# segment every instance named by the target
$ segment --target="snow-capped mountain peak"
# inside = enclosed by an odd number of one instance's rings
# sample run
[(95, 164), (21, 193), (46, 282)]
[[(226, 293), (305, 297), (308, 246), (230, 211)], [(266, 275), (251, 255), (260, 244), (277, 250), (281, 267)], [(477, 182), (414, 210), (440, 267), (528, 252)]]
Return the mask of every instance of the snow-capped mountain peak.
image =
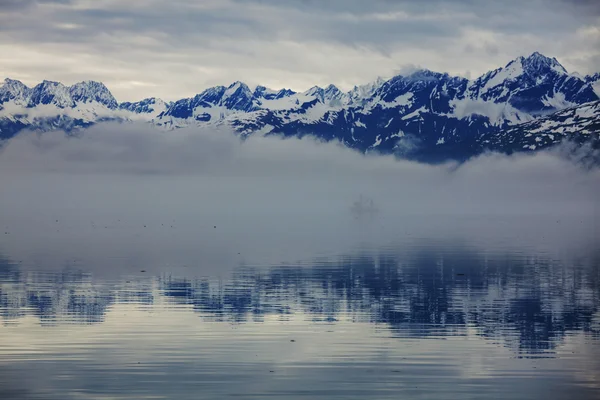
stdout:
[(518, 57), (521, 63), (524, 71), (529, 74), (543, 74), (552, 71), (558, 74), (566, 75), (567, 73), (566, 69), (554, 58), (550, 58), (543, 55), (538, 52), (534, 52), (528, 57)]
[(367, 84), (356, 86), (348, 93), (349, 103), (353, 105), (363, 105), (367, 103), (373, 96), (376, 91), (386, 82), (386, 79), (379, 77), (376, 80)]
[(336, 86), (332, 84), (330, 84), (324, 89), (324, 93), (327, 94), (334, 96), (338, 95), (338, 94), (342, 93), (340, 89)]
[(231, 110), (249, 111), (254, 108), (253, 93), (245, 83), (238, 81), (236, 81), (227, 88), (223, 94), (221, 104)]
[(293, 96), (297, 93), (292, 90), (283, 88), (285, 89), (280, 89), (277, 93), (275, 97), (277, 99)]
[[(595, 100), (598, 98), (591, 85), (583, 78), (573, 74), (568, 74), (566, 70), (556, 59), (544, 56), (537, 51), (527, 57), (519, 57), (509, 62), (506, 66), (487, 73), (469, 83), (465, 96), (463, 101), (469, 101), (480, 110), (494, 110), (493, 114), (497, 116), (496, 123), (501, 125), (505, 122), (514, 123), (556, 111), (560, 109)], [(502, 104), (506, 106), (501, 111), (497, 104)]]
[(73, 101), (86, 103), (95, 101), (111, 109), (115, 109), (119, 106), (116, 100), (108, 89), (103, 83), (94, 81), (84, 81), (73, 85), (69, 88), (69, 92)]
[(68, 87), (59, 82), (44, 80), (43, 82), (37, 85), (32, 89), (30, 97), (30, 102), (29, 106), (32, 107), (43, 104), (51, 104), (61, 108), (74, 107), (75, 103), (71, 97), (70, 92)]
[(329, 103), (332, 106), (337, 107), (347, 103), (347, 95), (340, 90), (336, 85), (330, 84), (324, 89), (323, 94), (323, 99), (325, 103)]
[(238, 81), (237, 81), (233, 83), (225, 90), (224, 97), (230, 97), (236, 95), (242, 94), (247, 95), (252, 95), (252, 93), (249, 88), (245, 83)]
[(81, 82), (68, 87), (59, 82), (46, 80), (32, 88), (29, 88), (20, 81), (6, 78), (2, 86), (0, 86), (0, 103), (11, 101), (18, 105), (26, 106), (31, 108), (40, 105), (53, 105), (59, 108), (69, 108), (74, 107), (79, 103), (87, 103), (96, 102), (105, 106), (110, 109), (116, 109), (118, 105), (116, 100), (106, 86), (102, 82), (88, 81)]
[(323, 98), (324, 93), (324, 89), (318, 86), (313, 86), (303, 93), (307, 96), (317, 97), (318, 98), (322, 100)]
[(6, 78), (3, 83), (0, 87), (0, 103), (11, 101), (21, 104), (26, 105), (29, 100), (29, 97), (31, 89), (26, 86), (22, 82), (8, 78)]
[(304, 96), (316, 98), (320, 102), (327, 105), (334, 107), (339, 107), (347, 103), (347, 94), (343, 93), (336, 85), (331, 84), (324, 88), (317, 86), (312, 87), (305, 92), (304, 91)]

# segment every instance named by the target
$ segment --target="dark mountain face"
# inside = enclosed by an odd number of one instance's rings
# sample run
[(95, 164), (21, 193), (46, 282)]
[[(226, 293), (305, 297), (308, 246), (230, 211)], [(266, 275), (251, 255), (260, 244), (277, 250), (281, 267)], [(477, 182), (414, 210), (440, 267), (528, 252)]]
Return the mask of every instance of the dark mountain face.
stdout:
[[(260, 130), (261, 134), (299, 137), (311, 135), (326, 141), (337, 140), (349, 147), (364, 152), (381, 152), (429, 162), (436, 162), (450, 159), (463, 160), (489, 149), (502, 152), (533, 151), (553, 145), (573, 136), (580, 142), (598, 136), (598, 109), (600, 73), (584, 77), (568, 73), (556, 59), (546, 57), (537, 52), (527, 57), (521, 57), (472, 81), (427, 70), (420, 70), (406, 76), (396, 76), (388, 80), (381, 79), (345, 93), (332, 84), (324, 88), (316, 86), (301, 94), (288, 89), (272, 90), (260, 85), (253, 90), (241, 82), (209, 88), (196, 96), (168, 103), (156, 98), (118, 104), (103, 83), (87, 81), (68, 87), (56, 82), (45, 81), (31, 89), (17, 81), (7, 79), (0, 88), (0, 137), (9, 138), (25, 128), (73, 130), (105, 120), (143, 119), (166, 129), (198, 125), (228, 125), (245, 138)], [(562, 111), (585, 115), (585, 125), (565, 117)], [(46, 118), (32, 117), (31, 110), (43, 106)]]

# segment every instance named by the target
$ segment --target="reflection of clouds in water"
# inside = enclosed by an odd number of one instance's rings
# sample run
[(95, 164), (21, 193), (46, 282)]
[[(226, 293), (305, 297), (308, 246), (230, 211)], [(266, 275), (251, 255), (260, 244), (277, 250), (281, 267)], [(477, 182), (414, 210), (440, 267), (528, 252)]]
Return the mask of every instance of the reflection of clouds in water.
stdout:
[[(264, 323), (228, 324), (203, 322), (184, 305), (156, 309), (151, 313), (131, 305), (116, 304), (105, 323), (85, 326), (69, 325), (69, 335), (61, 334), (60, 326), (49, 330), (32, 319), (23, 322), (23, 330), (11, 332), (6, 348), (21, 352), (29, 347), (29, 359), (9, 364), (9, 373), (0, 375), (0, 387), (6, 380), (14, 387), (27, 387), (33, 391), (40, 389), (55, 394), (83, 387), (92, 399), (111, 391), (139, 397), (163, 395), (168, 398), (197, 399), (200, 386), (203, 398), (220, 398), (253, 394), (307, 398), (343, 393), (344, 398), (363, 399), (380, 393), (379, 398), (398, 398), (399, 394), (413, 395), (415, 385), (431, 394), (427, 398), (461, 398), (474, 385), (478, 386), (478, 396), (490, 390), (490, 398), (499, 391), (534, 399), (544, 390), (553, 395), (544, 398), (563, 398), (565, 393), (581, 398), (592, 398), (588, 392), (595, 382), (587, 382), (587, 388), (567, 374), (556, 376), (554, 372), (558, 366), (574, 373), (586, 371), (593, 364), (584, 357), (551, 359), (515, 359), (513, 352), (476, 336), (424, 340), (391, 338), (386, 331), (361, 322), (329, 324), (312, 324), (308, 330), (303, 316), (267, 319)], [(576, 346), (590, 339), (576, 332), (570, 342)], [(49, 363), (39, 362), (40, 352)], [(436, 387), (428, 387), (433, 375)], [(37, 395), (47, 400), (54, 397)], [(103, 338), (100, 342), (90, 338)]]

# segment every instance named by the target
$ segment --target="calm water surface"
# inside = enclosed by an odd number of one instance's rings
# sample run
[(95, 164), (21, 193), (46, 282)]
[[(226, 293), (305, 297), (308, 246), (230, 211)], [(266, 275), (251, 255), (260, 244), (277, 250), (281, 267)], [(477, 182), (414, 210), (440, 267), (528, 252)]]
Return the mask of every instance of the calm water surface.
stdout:
[(0, 399), (312, 399), (317, 398), (372, 399), (589, 399), (600, 398), (600, 254), (598, 221), (586, 218), (532, 217), (394, 217), (352, 218), (341, 214), (325, 220), (318, 215), (269, 218), (218, 215), (162, 217), (99, 215), (88, 218), (59, 214), (22, 217), (3, 216), (0, 246)]

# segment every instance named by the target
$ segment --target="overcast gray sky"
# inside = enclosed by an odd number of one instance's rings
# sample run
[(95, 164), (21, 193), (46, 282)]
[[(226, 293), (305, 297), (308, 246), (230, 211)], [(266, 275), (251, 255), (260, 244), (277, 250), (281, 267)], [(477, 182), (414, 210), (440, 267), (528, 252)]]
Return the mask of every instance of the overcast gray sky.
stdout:
[(85, 79), (103, 80), (120, 102), (154, 96), (171, 100), (192, 95), (209, 86), (241, 80), (251, 85), (262, 84), (274, 88), (288, 87), (297, 90), (333, 83), (345, 89), (416, 66), (468, 77), (473, 77), (505, 64), (511, 59), (537, 51), (556, 58), (569, 70), (585, 74), (600, 71), (600, 1), (592, 0), (199, 0), (0, 0), (0, 76), (19, 79), (31, 86), (46, 78), (70, 84)]

